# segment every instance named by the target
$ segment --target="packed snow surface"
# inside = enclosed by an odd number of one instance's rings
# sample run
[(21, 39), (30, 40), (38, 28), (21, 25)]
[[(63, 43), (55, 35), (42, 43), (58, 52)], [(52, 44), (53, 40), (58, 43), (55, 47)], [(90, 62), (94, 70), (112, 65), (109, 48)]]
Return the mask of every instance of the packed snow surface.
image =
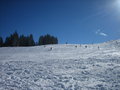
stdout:
[(120, 40), (114, 40), (116, 41), (111, 41), (100, 44), (69, 44), (48, 45), (29, 47), (4, 47), (0, 48), (0, 90), (120, 90)]

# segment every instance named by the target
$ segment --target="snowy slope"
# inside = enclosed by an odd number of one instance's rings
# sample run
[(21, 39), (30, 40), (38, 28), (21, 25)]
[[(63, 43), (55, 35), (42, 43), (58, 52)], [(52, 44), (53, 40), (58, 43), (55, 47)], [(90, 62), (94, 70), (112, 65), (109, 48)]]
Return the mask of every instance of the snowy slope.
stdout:
[[(113, 40), (115, 41), (111, 41), (99, 44), (88, 44), (90, 45), (84, 44), (69, 44), (49, 45), (42, 46), (28, 47), (6, 47), (0, 48), (0, 90), (119, 90), (120, 86), (120, 40)], [(52, 46), (52, 51), (51, 49)]]

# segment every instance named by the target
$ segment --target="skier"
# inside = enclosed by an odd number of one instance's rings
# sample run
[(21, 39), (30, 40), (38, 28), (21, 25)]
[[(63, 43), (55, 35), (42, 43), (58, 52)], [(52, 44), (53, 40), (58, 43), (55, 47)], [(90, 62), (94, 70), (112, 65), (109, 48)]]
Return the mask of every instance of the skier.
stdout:
[(50, 49), (51, 52), (52, 48), (52, 46)]
[(77, 46), (74, 47), (77, 48)]
[(100, 49), (99, 45), (98, 47), (98, 51)]

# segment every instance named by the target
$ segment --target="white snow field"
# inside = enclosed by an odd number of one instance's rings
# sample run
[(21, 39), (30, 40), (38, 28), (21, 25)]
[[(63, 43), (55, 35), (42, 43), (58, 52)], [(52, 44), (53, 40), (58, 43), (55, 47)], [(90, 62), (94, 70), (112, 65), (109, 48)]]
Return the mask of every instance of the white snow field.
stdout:
[[(68, 44), (48, 45), (44, 46), (24, 47), (4, 47), (0, 48), (0, 90), (120, 90), (120, 40), (113, 40), (115, 41), (111, 41), (100, 44), (91, 44), (87, 45), (83, 44), (82, 45), (78, 44)], [(52, 50), (49, 49), (52, 47)]]

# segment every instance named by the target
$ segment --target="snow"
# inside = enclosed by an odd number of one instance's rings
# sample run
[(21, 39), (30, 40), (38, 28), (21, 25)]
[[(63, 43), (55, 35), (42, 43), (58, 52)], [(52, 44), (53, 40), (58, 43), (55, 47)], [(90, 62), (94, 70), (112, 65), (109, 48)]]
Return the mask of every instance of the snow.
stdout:
[[(0, 90), (119, 90), (120, 86), (120, 40), (116, 40), (112, 41), (106, 42), (99, 44), (88, 44), (90, 45), (84, 44), (64, 44), (52, 45), (48, 45), (29, 47), (4, 47), (0, 48)], [(49, 49), (52, 47), (52, 50)]]

